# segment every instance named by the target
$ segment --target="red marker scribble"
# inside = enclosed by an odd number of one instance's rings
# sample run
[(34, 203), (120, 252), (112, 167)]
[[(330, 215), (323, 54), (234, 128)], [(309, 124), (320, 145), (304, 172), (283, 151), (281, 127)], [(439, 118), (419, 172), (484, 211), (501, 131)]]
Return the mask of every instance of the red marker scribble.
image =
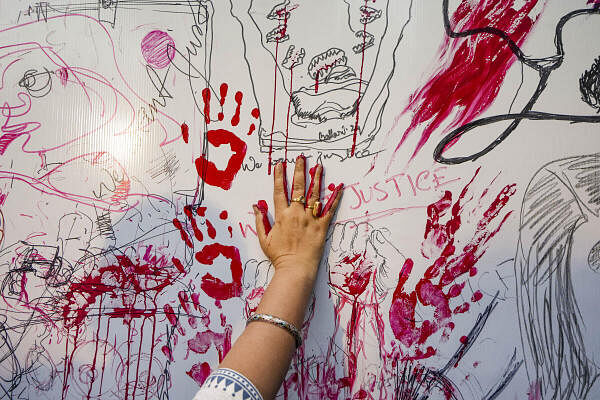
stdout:
[[(440, 200), (428, 206), (424, 237), (421, 249), (424, 258), (434, 260), (425, 271), (413, 290), (409, 290), (405, 287), (408, 279), (420, 270), (414, 268), (414, 260), (407, 258), (400, 272), (398, 284), (393, 295), (392, 305), (389, 312), (390, 324), (394, 335), (408, 351), (404, 354), (406, 359), (421, 359), (433, 356), (436, 351), (432, 346), (427, 346), (428, 339), (439, 330), (452, 331), (455, 325), (451, 320), (454, 315), (469, 311), (469, 303), (461, 303), (452, 310), (451, 303), (461, 295), (470, 276), (474, 276), (474, 266), (485, 253), (490, 240), (496, 235), (512, 212), (501, 213), (515, 191), (515, 184), (505, 186), (487, 208), (477, 223), (474, 234), (460, 250), (455, 236), (462, 228), (465, 205), (469, 202), (470, 186), (480, 170), (477, 170), (472, 180), (467, 183), (454, 203), (452, 193), (447, 190)], [(418, 322), (417, 311), (428, 308), (433, 310), (433, 318)], [(471, 301), (481, 300), (481, 292), (475, 292)], [(494, 220), (498, 220), (495, 228), (489, 226)]]
[[(445, 129), (448, 130), (469, 122), (490, 107), (497, 95), (507, 72), (516, 59), (509, 47), (501, 38), (487, 34), (481, 34), (465, 38), (453, 39), (447, 38), (442, 45), (438, 60), (439, 67), (428, 80), (425, 85), (411, 96), (408, 106), (403, 110), (402, 114), (410, 110), (413, 114), (412, 120), (395, 149), (396, 152), (411, 133), (422, 123), (429, 123), (424, 129), (413, 153), (413, 158), (446, 119), (452, 116), (452, 120)], [(520, 9), (515, 9), (515, 0), (492, 0), (484, 2), (475, 2), (463, 0), (451, 17), (452, 30), (458, 32), (474, 28), (493, 27), (501, 30), (508, 34), (515, 43), (521, 45), (531, 31), (538, 16), (530, 14), (540, 0), (526, 0)]]
[(168, 33), (160, 30), (153, 30), (144, 37), (141, 42), (141, 52), (148, 65), (158, 69), (162, 69), (168, 66), (175, 56), (175, 45), (174, 41)]

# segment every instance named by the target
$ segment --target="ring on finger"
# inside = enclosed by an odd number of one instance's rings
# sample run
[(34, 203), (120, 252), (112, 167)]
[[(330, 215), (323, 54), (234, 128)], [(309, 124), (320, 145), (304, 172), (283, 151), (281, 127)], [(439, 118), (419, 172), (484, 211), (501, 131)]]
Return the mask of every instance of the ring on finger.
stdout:
[(312, 210), (312, 215), (315, 217), (317, 217), (320, 210), (321, 204), (321, 202), (319, 201), (314, 201), (316, 202), (312, 205), (307, 206), (307, 208)]
[(296, 202), (300, 203), (304, 205), (306, 204), (305, 197), (306, 196), (302, 195), (298, 197), (292, 199), (291, 202)]

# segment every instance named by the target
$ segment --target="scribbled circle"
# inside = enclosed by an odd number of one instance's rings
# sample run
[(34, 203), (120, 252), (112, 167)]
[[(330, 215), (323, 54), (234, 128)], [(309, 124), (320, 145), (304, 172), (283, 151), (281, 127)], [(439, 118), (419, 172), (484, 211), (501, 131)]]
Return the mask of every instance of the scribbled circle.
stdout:
[(588, 263), (591, 268), (596, 272), (600, 272), (600, 241), (598, 241), (592, 248), (588, 256)]
[(141, 51), (144, 58), (149, 65), (155, 68), (160, 69), (165, 68), (175, 56), (175, 46), (174, 41), (168, 33), (160, 30), (153, 30), (144, 37), (141, 42)]

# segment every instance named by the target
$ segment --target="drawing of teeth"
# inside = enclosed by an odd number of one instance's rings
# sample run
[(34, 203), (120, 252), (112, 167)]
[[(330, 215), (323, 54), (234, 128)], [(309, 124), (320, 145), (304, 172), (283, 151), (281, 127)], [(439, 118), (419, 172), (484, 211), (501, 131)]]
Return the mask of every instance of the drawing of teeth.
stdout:
[(361, 15), (360, 22), (363, 24), (368, 24), (374, 21), (382, 16), (382, 11), (369, 6), (361, 6), (360, 9)]
[(357, 54), (358, 54), (364, 51), (368, 48), (374, 45), (375, 41), (374, 35), (368, 32), (362, 31), (358, 31), (354, 34), (357, 38), (362, 39), (363, 42), (355, 45), (352, 48), (353, 52)]
[(313, 57), (308, 66), (308, 70), (309, 76), (313, 79), (320, 79), (325, 76), (333, 67), (347, 64), (347, 58), (344, 51), (338, 48), (330, 48), (330, 49)]
[(283, 24), (276, 27), (269, 32), (268, 32), (266, 36), (266, 40), (268, 43), (275, 42), (281, 43), (286, 41), (289, 40), (289, 35), (285, 32), (287, 31), (287, 27)]
[(303, 64), (304, 58), (306, 53), (304, 48), (300, 48), (297, 52), (294, 45), (290, 45), (290, 46), (282, 63), (282, 66), (287, 69), (291, 69), (295, 67)]
[(267, 16), (267, 19), (273, 20), (277, 20), (281, 21), (286, 19), (288, 18), (290, 13), (289, 12), (288, 7), (290, 3), (289, 0), (286, 0), (274, 6), (271, 10)]

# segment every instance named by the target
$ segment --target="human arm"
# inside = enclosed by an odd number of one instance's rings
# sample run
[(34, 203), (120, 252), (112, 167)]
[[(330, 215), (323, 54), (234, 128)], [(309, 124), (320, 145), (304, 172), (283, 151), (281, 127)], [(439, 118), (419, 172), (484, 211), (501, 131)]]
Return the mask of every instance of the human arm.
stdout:
[[(321, 258), (328, 227), (341, 197), (342, 185), (338, 186), (332, 196), (329, 204), (324, 207), (322, 216), (314, 217), (311, 209), (305, 207), (301, 202), (293, 201), (289, 204), (287, 200), (283, 166), (280, 162), (274, 168), (274, 191), (275, 221), (272, 229), (265, 225), (263, 211), (254, 206), (258, 236), (261, 247), (274, 266), (274, 275), (262, 298), (256, 312), (273, 315), (300, 328), (303, 322), (306, 308), (316, 279), (318, 266)], [(295, 342), (293, 336), (283, 329), (274, 325), (262, 322), (255, 322), (249, 324), (233, 346), (219, 367), (232, 369), (240, 373), (250, 380), (260, 392), (265, 400), (274, 398), (285, 376), (295, 349)], [(299, 157), (296, 162), (291, 198), (295, 199), (305, 194), (305, 157)], [(312, 193), (308, 193), (308, 205), (312, 206), (319, 198), (322, 167), (318, 166), (315, 172)]]

